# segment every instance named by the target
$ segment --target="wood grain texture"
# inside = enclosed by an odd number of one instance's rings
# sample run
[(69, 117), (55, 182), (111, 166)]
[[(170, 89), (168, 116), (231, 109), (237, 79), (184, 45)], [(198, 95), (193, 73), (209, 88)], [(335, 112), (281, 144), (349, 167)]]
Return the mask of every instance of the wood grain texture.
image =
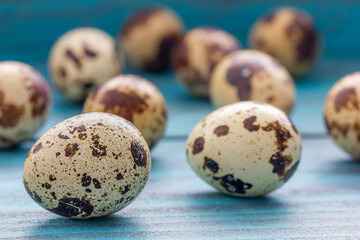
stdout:
[(326, 239), (348, 239), (360, 236), (359, 200), (360, 186), (360, 164), (351, 160), (327, 138), (303, 139), (303, 156), (297, 172), (292, 179), (281, 188), (264, 198), (250, 199), (240, 199), (226, 196), (218, 192), (197, 177), (187, 164), (185, 154), (185, 138), (178, 139), (165, 139), (152, 153), (153, 165), (148, 183), (136, 201), (122, 211), (106, 218), (88, 221), (70, 220), (47, 212), (30, 199), (23, 186), (21, 178), (23, 161), (32, 142), (27, 143), (15, 150), (11, 150), (1, 153), (0, 164), (0, 239), (19, 239), (23, 238), (36, 239), (77, 239), (81, 238), (96, 239), (118, 238), (125, 239), (268, 239), (303, 239), (316, 237)]

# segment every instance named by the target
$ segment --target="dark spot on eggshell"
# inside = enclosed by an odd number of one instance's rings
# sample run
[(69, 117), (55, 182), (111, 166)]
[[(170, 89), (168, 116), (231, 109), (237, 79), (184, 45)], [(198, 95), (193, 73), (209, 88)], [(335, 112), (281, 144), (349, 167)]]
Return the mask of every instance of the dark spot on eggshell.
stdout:
[(51, 196), (56, 200), (57, 200), (56, 193), (54, 192), (50, 192)]
[(79, 70), (82, 66), (80, 59), (74, 54), (72, 50), (68, 49), (65, 52), (65, 56), (70, 59), (70, 60), (74, 62), (75, 65)]
[(42, 143), (41, 142), (39, 143), (35, 146), (33, 150), (33, 154), (37, 153), (38, 152), (42, 149)]
[(68, 131), (71, 133), (72, 134), (77, 131), (79, 133), (86, 131), (86, 127), (84, 125), (80, 125), (80, 126), (73, 127), (73, 129)]
[(287, 146), (287, 140), (292, 137), (289, 131), (276, 120), (267, 124), (267, 125), (262, 127), (262, 130), (269, 132), (270, 131), (274, 131), (276, 137), (278, 149), (279, 151), (283, 151)]
[(60, 152), (56, 152), (56, 157), (60, 155)]
[(19, 106), (10, 103), (6, 103), (5, 100), (4, 94), (0, 91), (0, 125), (5, 128), (13, 127), (17, 125), (21, 118), (24, 113), (25, 109), (23, 105)]
[(231, 174), (226, 175), (221, 177), (215, 177), (214, 175), (213, 179), (216, 181), (220, 181), (221, 186), (223, 186), (228, 192), (232, 193), (236, 193), (245, 194), (248, 189), (252, 188), (252, 184), (244, 182), (241, 180), (236, 178)]
[(199, 137), (195, 139), (193, 146), (193, 148), (192, 152), (194, 155), (199, 153), (203, 150), (205, 142), (205, 139), (203, 137)]
[(95, 188), (98, 189), (100, 189), (101, 188), (101, 184), (97, 179), (93, 178), (92, 180)]
[(51, 188), (51, 184), (50, 184), (46, 182), (44, 185), (44, 186), (46, 189), (50, 189)]
[(87, 188), (84, 190), (89, 193), (93, 192), (92, 191), (91, 189)]
[(350, 129), (350, 125), (348, 124), (341, 125), (336, 121), (329, 122), (325, 117), (326, 126), (328, 130), (329, 133), (333, 133), (333, 132), (335, 129), (341, 133), (344, 137), (346, 137), (349, 130)]
[(88, 173), (84, 173), (82, 179), (81, 178), (82, 186), (84, 187), (88, 187), (91, 183), (91, 177), (86, 174)]
[(260, 126), (259, 124), (254, 124), (256, 121), (257, 117), (255, 116), (251, 116), (247, 118), (243, 121), (244, 127), (246, 129), (250, 132), (257, 131), (259, 130)]
[(131, 151), (134, 161), (138, 166), (145, 167), (147, 163), (147, 155), (144, 149), (138, 142), (134, 141), (132, 141), (131, 144)]
[(134, 29), (138, 26), (140, 26), (146, 24), (150, 18), (158, 12), (162, 10), (161, 8), (157, 8), (153, 7), (151, 8), (149, 7), (138, 12), (133, 15), (126, 21), (122, 30), (122, 35), (125, 37)]
[(80, 150), (79, 149), (79, 147), (77, 143), (73, 143), (75, 144), (67, 144), (64, 150), (65, 150), (65, 156), (67, 157), (71, 157), (75, 155), (76, 151)]
[(87, 138), (87, 134), (85, 133), (80, 133), (78, 136), (80, 140), (85, 140)]
[(254, 74), (259, 71), (265, 67), (263, 65), (257, 62), (234, 61), (230, 67), (228, 69), (226, 73), (226, 78), (229, 84), (233, 85), (237, 90), (237, 94), (239, 99), (244, 101), (245, 100), (251, 100), (251, 90), (252, 92), (251, 80)]
[(84, 199), (74, 198), (69, 198), (65, 197), (59, 200), (59, 202), (58, 206), (59, 207), (49, 210), (59, 215), (67, 217), (74, 217), (80, 215), (82, 215), (82, 217), (86, 217), (90, 215), (93, 212), (94, 208), (88, 200)]
[(120, 180), (124, 178), (123, 177), (122, 173), (118, 173), (116, 177), (116, 180)]
[(94, 87), (95, 83), (92, 81), (95, 81), (91, 79), (87, 79), (86, 81), (82, 83), (82, 87), (84, 90), (85, 94), (86, 94)]
[(295, 15), (293, 19), (290, 23), (286, 29), (286, 34), (293, 40), (293, 36), (297, 36), (298, 32), (300, 32), (301, 36), (298, 43), (296, 48), (297, 52), (297, 59), (300, 61), (311, 61), (314, 56), (314, 53), (316, 49), (317, 41), (318, 36), (317, 35), (310, 22), (306, 20), (307, 19), (303, 17), (298, 15)]
[(90, 58), (96, 58), (97, 54), (96, 52), (92, 50), (85, 44), (84, 45), (84, 49), (83, 47), (84, 53), (85, 55)]
[(355, 109), (359, 109), (359, 105), (355, 88), (351, 87), (344, 87), (338, 92), (334, 99), (334, 104), (336, 112), (340, 112), (341, 110), (346, 109), (351, 110), (352, 108)]
[(66, 69), (63, 67), (59, 67), (58, 71), (61, 77), (65, 78), (67, 75)]
[(288, 169), (283, 178), (283, 181), (286, 182), (292, 177), (298, 167), (299, 163), (299, 161), (297, 162), (289, 169)]
[(221, 125), (217, 127), (216, 127), (213, 132), (217, 137), (219, 137), (227, 135), (229, 132), (229, 127), (226, 125)]
[(49, 177), (49, 181), (55, 181), (56, 179), (56, 177), (54, 175), (50, 174)]
[(93, 136), (92, 137), (93, 145), (89, 147), (92, 149), (92, 154), (94, 157), (98, 157), (105, 156), (107, 155), (106, 150), (107, 146), (101, 145), (100, 142), (100, 138), (97, 134)]
[(121, 194), (124, 195), (125, 194), (130, 190), (128, 185), (126, 185), (124, 189), (124, 190), (121, 191)]
[(219, 169), (219, 167), (217, 163), (213, 160), (207, 157), (204, 157), (204, 162), (203, 169), (205, 170), (207, 168), (214, 173), (217, 173)]
[(61, 133), (59, 133), (58, 136), (59, 138), (64, 139), (70, 139), (70, 137), (66, 135), (64, 135)]
[(144, 70), (151, 71), (160, 71), (165, 69), (168, 65), (170, 58), (170, 53), (171, 51), (178, 41), (180, 41), (180, 37), (178, 34), (174, 33), (166, 36), (161, 40), (158, 49), (157, 55), (152, 59), (147, 60), (143, 65)]
[(110, 113), (120, 116), (131, 122), (135, 113), (140, 114), (148, 108), (148, 104), (146, 102), (146, 96), (141, 96), (136, 92), (132, 90), (122, 91), (119, 89), (113, 89), (107, 91), (99, 100), (99, 104), (104, 105), (104, 111)]
[(273, 165), (273, 171), (271, 172), (275, 173), (280, 176), (284, 176), (285, 175), (287, 166), (288, 166), (292, 163), (292, 159), (290, 156), (286, 156), (282, 154), (283, 153), (279, 151), (272, 155), (269, 162)]

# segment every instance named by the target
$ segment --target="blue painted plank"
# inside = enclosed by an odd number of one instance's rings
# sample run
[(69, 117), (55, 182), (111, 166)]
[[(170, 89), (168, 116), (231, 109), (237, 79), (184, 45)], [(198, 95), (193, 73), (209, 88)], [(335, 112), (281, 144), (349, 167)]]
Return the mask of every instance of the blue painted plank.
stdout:
[(329, 138), (303, 139), (303, 157), (297, 173), (286, 185), (264, 198), (248, 199), (240, 199), (226, 196), (217, 192), (195, 175), (187, 164), (185, 154), (185, 138), (164, 140), (152, 153), (153, 163), (149, 181), (141, 195), (129, 206), (122, 211), (107, 218), (91, 221), (79, 221), (66, 219), (47, 212), (33, 202), (24, 189), (21, 178), (23, 161), (31, 144), (18, 148), (16, 152), (8, 150), (0, 154), (0, 239), (12, 238), (53, 239), (61, 236), (62, 239), (110, 239), (114, 238), (131, 239), (242, 239), (281, 239), (320, 238), (333, 239), (337, 237), (352, 238), (360, 236), (359, 199), (360, 182), (358, 178), (360, 171), (360, 164), (350, 160), (348, 156), (338, 149)]

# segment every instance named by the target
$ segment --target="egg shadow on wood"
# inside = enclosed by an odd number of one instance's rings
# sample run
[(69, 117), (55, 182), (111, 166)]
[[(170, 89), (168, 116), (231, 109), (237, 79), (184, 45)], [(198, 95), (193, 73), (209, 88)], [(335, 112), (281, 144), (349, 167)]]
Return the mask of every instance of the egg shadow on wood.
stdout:
[[(243, 222), (241, 226), (246, 227), (242, 225), (252, 225), (266, 226), (268, 222), (276, 222), (279, 224), (283, 223), (295, 217), (295, 209), (292, 209), (290, 203), (286, 203), (285, 199), (273, 197), (271, 195), (263, 197), (251, 198), (241, 198), (230, 196), (217, 192), (203, 192), (189, 195), (189, 200), (191, 204), (192, 212), (201, 212), (195, 216), (201, 218), (201, 221), (219, 221), (221, 218), (227, 224), (234, 224), (237, 218), (239, 222)], [(273, 216), (276, 215), (282, 215), (278, 218)]]
[(42, 221), (38, 221), (38, 224), (33, 225), (30, 230), (30, 236), (37, 239), (54, 239), (59, 237), (63, 237), (67, 239), (76, 239), (83, 238), (100, 239), (114, 237), (120, 238), (125, 237), (133, 237), (138, 236), (142, 229), (140, 218), (133, 218), (129, 216), (126, 217), (119, 214), (114, 214), (109, 216), (85, 220), (74, 219), (70, 219), (62, 217), (55, 217)]

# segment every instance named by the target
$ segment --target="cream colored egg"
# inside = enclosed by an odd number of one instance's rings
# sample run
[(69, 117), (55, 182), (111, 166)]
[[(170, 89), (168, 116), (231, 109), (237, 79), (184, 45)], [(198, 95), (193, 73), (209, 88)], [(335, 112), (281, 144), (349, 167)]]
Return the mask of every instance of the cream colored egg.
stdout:
[(187, 142), (187, 155), (188, 161), (193, 170), (206, 182), (221, 192), (238, 197), (252, 197), (263, 196), (280, 187), (294, 174), (299, 164), (301, 153), (301, 138), (294, 125), (284, 112), (268, 104), (256, 102), (246, 101), (225, 106), (213, 112), (196, 125), (189, 136)]
[(258, 20), (251, 29), (249, 33), (249, 45), (253, 48), (266, 52), (274, 57), (286, 67), (293, 75), (298, 76), (305, 74), (313, 64), (319, 53), (319, 36), (315, 29), (311, 16), (305, 12), (297, 9), (287, 8), (280, 8), (280, 9)]
[(120, 57), (113, 38), (108, 34), (101, 30), (94, 28), (77, 28), (66, 33), (58, 39), (52, 47), (48, 62), (51, 76), (53, 81), (57, 87), (66, 97), (69, 101), (80, 101), (84, 100), (90, 91), (96, 86), (119, 74), (122, 69), (123, 61)]
[(147, 181), (151, 166), (150, 150), (140, 132), (129, 122), (124, 119), (114, 115), (105, 113), (89, 113), (75, 116), (60, 123), (44, 134), (33, 146), (26, 159), (23, 171), (23, 178), (25, 187), (30, 196), (42, 207), (56, 214), (67, 217), (82, 219), (105, 216), (117, 212), (131, 203), (141, 192)]
[(280, 109), (289, 114), (294, 104), (296, 96), (294, 82), (288, 71), (273, 58), (262, 52), (255, 50), (240, 50), (230, 54), (221, 60), (215, 68), (210, 81), (210, 98), (214, 106), (219, 107), (240, 101), (245, 101), (249, 100), (253, 101), (266, 102)]
[(151, 148), (160, 140), (163, 135), (166, 126), (167, 110), (165, 99), (155, 85), (143, 78), (133, 75), (119, 75), (96, 88), (87, 98), (84, 105), (84, 112), (106, 112), (118, 115), (133, 123), (135, 127), (137, 127), (143, 135), (149, 146)]
[(177, 14), (170, 10), (165, 8), (147, 8), (136, 13), (127, 20), (123, 27), (119, 41), (122, 41), (123, 46), (127, 57), (132, 65), (140, 70), (153, 71), (159, 71), (165, 69), (169, 64), (169, 58), (170, 52), (173, 47), (182, 37), (184, 29), (183, 23)]
[(51, 106), (51, 92), (47, 82), (38, 71), (26, 64), (13, 61), (0, 62), (0, 148), (5, 148), (13, 146), (18, 143), (29, 138), (41, 127), (49, 113)]
[(220, 29), (204, 27), (196, 28), (188, 32), (184, 37), (182, 41), (174, 50), (172, 54), (172, 63), (177, 75), (179, 79), (193, 95), (201, 97), (207, 97), (209, 93), (209, 83), (211, 74), (216, 64), (226, 55), (241, 48), (240, 44), (234, 36)]
[(331, 89), (329, 92), (324, 105), (324, 115), (328, 132), (329, 134), (339, 146), (354, 157), (355, 159), (360, 160), (360, 72), (356, 72), (348, 75), (339, 80)]

